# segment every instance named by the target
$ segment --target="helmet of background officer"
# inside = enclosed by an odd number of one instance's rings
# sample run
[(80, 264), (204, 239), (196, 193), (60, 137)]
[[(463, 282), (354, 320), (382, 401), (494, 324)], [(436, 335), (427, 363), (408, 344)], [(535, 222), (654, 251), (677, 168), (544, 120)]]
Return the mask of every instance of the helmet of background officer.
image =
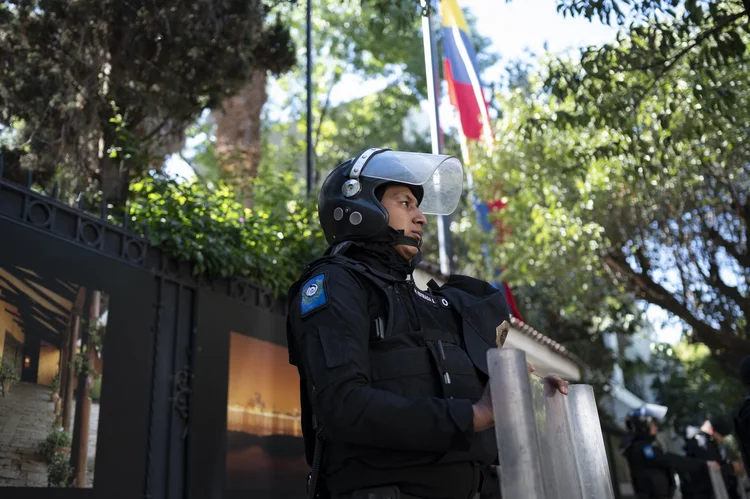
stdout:
[(626, 427), (637, 436), (645, 437), (649, 436), (654, 437), (658, 432), (658, 425), (665, 417), (668, 411), (667, 407), (661, 405), (648, 403), (640, 408), (632, 411), (626, 416)]
[(656, 418), (650, 415), (643, 406), (642, 408), (632, 411), (627, 415), (625, 420), (626, 428), (638, 438), (643, 438), (654, 437), (658, 432), (658, 426)]
[(463, 186), (463, 166), (457, 158), (450, 156), (395, 151), (388, 149), (368, 149), (359, 155), (337, 166), (326, 178), (319, 194), (318, 203), (319, 219), (328, 244), (332, 247), (347, 241), (382, 242), (393, 245), (402, 257), (409, 260), (418, 253), (422, 242), (422, 227), (425, 223), (424, 214), (447, 215), (454, 211), (459, 201)]
[(701, 431), (710, 435), (719, 443), (722, 443), (725, 437), (731, 433), (732, 429), (728, 421), (719, 416), (711, 417), (707, 418), (701, 427)]

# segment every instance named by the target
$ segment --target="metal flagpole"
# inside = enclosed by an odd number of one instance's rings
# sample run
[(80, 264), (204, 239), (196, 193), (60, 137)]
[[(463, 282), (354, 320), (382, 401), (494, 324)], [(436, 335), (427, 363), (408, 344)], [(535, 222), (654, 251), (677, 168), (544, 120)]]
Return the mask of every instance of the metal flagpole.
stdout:
[[(431, 141), (433, 154), (441, 154), (443, 149), (443, 140), (442, 131), (439, 124), (439, 102), (437, 90), (439, 80), (436, 57), (437, 53), (435, 41), (432, 30), (432, 11), (427, 0), (421, 0), (422, 10), (422, 30), (426, 72), (430, 117)], [(450, 215), (437, 217), (440, 269), (444, 275), (450, 275), (452, 271), (452, 252), (450, 234)]]
[(313, 184), (314, 160), (314, 155), (312, 139), (312, 100), (313, 96), (312, 81), (312, 24), (311, 20), (312, 6), (311, 0), (307, 0), (306, 13), (306, 86), (307, 95), (306, 124), (306, 137), (307, 143), (306, 160), (306, 191), (308, 195), (311, 193)]

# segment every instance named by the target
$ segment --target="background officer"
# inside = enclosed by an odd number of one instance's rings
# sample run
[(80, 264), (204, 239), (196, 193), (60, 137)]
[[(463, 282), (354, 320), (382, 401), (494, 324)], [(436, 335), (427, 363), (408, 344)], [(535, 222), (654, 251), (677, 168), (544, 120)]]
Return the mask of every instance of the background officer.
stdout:
[[(450, 214), (456, 207), (462, 191), (463, 172), (461, 163), (454, 157), (371, 149), (333, 169), (319, 193), (319, 219), (330, 247), (323, 257), (311, 263), (289, 294), (288, 336), (291, 362), (297, 366), (301, 377), (303, 431), (308, 458), (313, 468), (309, 485), (319, 497), (350, 498), (473, 498), (483, 484), (482, 470), (497, 460), (497, 448), (493, 431), (486, 431), (494, 425), (485, 352), (495, 345), (495, 328), (510, 318), (502, 293), (485, 282), (464, 276), (451, 276), (443, 287), (432, 281), (425, 292), (416, 287), (411, 275), (421, 256), (420, 250), (426, 214)], [(549, 378), (565, 394), (568, 383), (556, 377)]]
[[(639, 499), (671, 499), (676, 490), (675, 472), (697, 472), (706, 468), (706, 461), (702, 460), (689, 458), (664, 451), (656, 438), (658, 431), (657, 420), (663, 418), (663, 414), (659, 417), (645, 407), (630, 412), (626, 418), (626, 423), (629, 433), (623, 442), (622, 448), (630, 469), (634, 491)], [(716, 462), (709, 464), (715, 466)]]
[[(712, 417), (705, 420), (699, 431), (687, 440), (685, 446), (686, 456), (704, 460), (717, 462), (726, 486), (731, 498), (737, 497), (737, 485), (735, 473), (735, 465), (728, 460), (726, 454), (720, 447), (725, 435), (730, 433), (731, 427), (725, 420), (719, 417)], [(714, 499), (713, 487), (707, 468), (701, 468), (688, 474), (684, 479), (683, 494), (684, 499)]]

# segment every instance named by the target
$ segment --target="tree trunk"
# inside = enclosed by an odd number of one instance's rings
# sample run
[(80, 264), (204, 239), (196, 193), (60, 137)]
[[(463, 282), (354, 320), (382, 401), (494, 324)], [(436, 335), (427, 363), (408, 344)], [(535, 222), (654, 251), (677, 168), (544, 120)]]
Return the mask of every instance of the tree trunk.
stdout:
[(74, 484), (75, 488), (87, 488), (87, 471), (90, 422), (91, 400), (89, 396), (90, 386), (88, 379), (94, 360), (90, 329), (99, 317), (100, 291), (94, 291), (88, 290), (84, 309), (85, 323), (81, 330), (81, 355), (85, 355), (88, 361), (85, 365), (89, 366), (78, 374), (75, 417), (71, 448), (71, 463), (73, 470)]
[(213, 110), (213, 116), (217, 125), (216, 144), (217, 160), (221, 176), (243, 200), (245, 206), (252, 207), (253, 203), (251, 180), (257, 176), (257, 171), (261, 158), (261, 111), (267, 99), (266, 83), (267, 79), (267, 70), (261, 68), (253, 70), (250, 81), (235, 95), (222, 101), (221, 109)]
[(115, 144), (115, 138), (114, 133), (109, 127), (105, 127), (102, 136), (103, 146), (99, 158), (99, 178), (103, 201), (116, 207), (120, 207), (125, 205), (127, 201), (129, 186), (130, 174), (127, 161), (121, 157), (110, 158), (107, 149)]

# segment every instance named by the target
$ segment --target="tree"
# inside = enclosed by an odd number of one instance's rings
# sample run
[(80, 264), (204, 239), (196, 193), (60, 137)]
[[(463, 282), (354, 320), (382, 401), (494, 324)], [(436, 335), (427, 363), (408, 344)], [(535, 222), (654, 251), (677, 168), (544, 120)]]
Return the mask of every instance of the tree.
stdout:
[[(693, 65), (685, 58), (655, 82), (649, 73), (616, 71), (606, 80), (587, 79), (585, 93), (561, 94), (543, 90), (544, 73), (533, 79), (531, 96), (515, 91), (502, 106), (509, 111), (497, 126), (501, 143), (477, 184), (498, 186), (511, 202), (503, 214), (514, 236), (495, 253), (499, 261), (507, 264), (513, 277), (535, 282), (553, 279), (567, 298), (581, 296), (581, 289), (604, 282), (627, 289), (636, 297), (666, 309), (686, 323), (690, 339), (705, 344), (725, 369), (735, 372), (740, 359), (750, 352), (750, 333), (746, 324), (750, 311), (750, 264), (746, 233), (750, 218), (750, 175), (747, 130), (750, 90), (739, 82), (747, 81), (749, 67), (742, 61), (714, 69)], [(635, 106), (627, 89), (647, 85), (651, 88)], [(577, 63), (565, 62), (570, 74), (584, 71)], [(622, 108), (614, 120), (609, 111)], [(553, 62), (551, 72), (560, 68)]]
[[(327, 96), (317, 126), (316, 139), (319, 135), (332, 90), (347, 68), (372, 74), (389, 71), (391, 61), (401, 61), (404, 53), (394, 53), (403, 47), (417, 18), (417, 10), (412, 2), (386, 2), (378, 0), (347, 0), (333, 4), (319, 1), (313, 2), (314, 57), (324, 59), (315, 63), (317, 95)], [(221, 174), (245, 200), (249, 207), (252, 202), (251, 184), (261, 160), (262, 111), (268, 97), (266, 88), (269, 71), (264, 67), (256, 65), (249, 81), (233, 95), (226, 98), (212, 110), (212, 118), (216, 126), (216, 139), (217, 167), (221, 169)], [(306, 32), (304, 8), (289, 6), (283, 15), (289, 22), (293, 36), (299, 46), (304, 48)], [(295, 76), (304, 76), (304, 63)], [(384, 51), (382, 47), (387, 47), (391, 51)]]
[(639, 366), (643, 370), (648, 370), (657, 374), (652, 386), (656, 395), (657, 402), (668, 407), (667, 422), (674, 425), (677, 431), (683, 432), (688, 425), (699, 426), (708, 415), (730, 416), (742, 400), (746, 390), (739, 379), (735, 377), (728, 377), (717, 360), (711, 358), (709, 349), (703, 345), (690, 345), (684, 342), (674, 346), (660, 344), (655, 350), (655, 357), (650, 366)]
[(625, 94), (611, 106), (607, 105), (599, 113), (601, 117), (617, 121), (617, 113), (635, 105), (648, 96), (658, 82), (687, 63), (694, 70), (711, 70), (728, 66), (746, 58), (747, 35), (750, 31), (750, 0), (726, 0), (719, 2), (708, 0), (688, 0), (684, 2), (677, 0), (558, 0), (558, 11), (564, 15), (583, 16), (589, 20), (595, 17), (607, 24), (616, 24), (624, 28), (615, 42), (599, 47), (589, 47), (581, 50), (581, 65), (574, 71), (564, 64), (554, 67), (548, 76), (547, 84), (557, 96), (586, 93), (586, 87), (596, 81), (616, 82), (616, 77), (611, 73), (638, 72), (645, 76), (644, 80), (632, 81), (633, 85), (617, 85), (618, 91)]
[(283, 68), (294, 62), (288, 55), (291, 42), (287, 29), (279, 22), (266, 32), (259, 28), (258, 19), (268, 14), (269, 7), (258, 0), (163, 2), (95, 0), (72, 1), (68, 0), (4, 0), (0, 6), (0, 60), (4, 61), (0, 69), (0, 125), (13, 130), (10, 148), (22, 152), (16, 165), (40, 172), (36, 179), (44, 181), (62, 172), (69, 181), (69, 190), (100, 189), (106, 203), (124, 204), (130, 180), (143, 174), (151, 166), (160, 166), (166, 154), (182, 148), (184, 130), (205, 107), (212, 107), (247, 81), (255, 65)]
[[(381, 0), (347, 0), (334, 5), (324, 2), (313, 2), (314, 22), (313, 46), (314, 52), (313, 82), (315, 99), (313, 106), (313, 142), (318, 170), (326, 172), (340, 162), (371, 146), (385, 146), (429, 152), (429, 139), (410, 130), (404, 131), (404, 120), (412, 111), (418, 111), (420, 101), (426, 99), (424, 57), (421, 42), (415, 46), (415, 40), (421, 37), (420, 10), (412, 0), (389, 1)], [(303, 158), (305, 145), (303, 141), (306, 115), (305, 67), (301, 64), (280, 77), (270, 79), (268, 83), (285, 93), (286, 98), (270, 109), (281, 118), (261, 116), (260, 135), (285, 136), (284, 146), (267, 160), (286, 162), (279, 156)], [(192, 130), (194, 136), (203, 132), (209, 143), (199, 145), (198, 157), (188, 160), (201, 175), (233, 182), (234, 170), (221, 167), (215, 155), (221, 141), (221, 134), (214, 119), (208, 119)], [(334, 103), (335, 96), (345, 75), (359, 77), (365, 81), (381, 81), (384, 90), (347, 102)], [(483, 55), (479, 58), (480, 70), (493, 65), (498, 56), (486, 50), (491, 41), (475, 32), (476, 19), (467, 11), (467, 19), (477, 51)], [(290, 31), (297, 46), (303, 46), (305, 39), (304, 10), (299, 9), (288, 12)], [(447, 137), (447, 143), (455, 145), (453, 152), (458, 152), (458, 143)], [(239, 182), (252, 177), (246, 174)]]

